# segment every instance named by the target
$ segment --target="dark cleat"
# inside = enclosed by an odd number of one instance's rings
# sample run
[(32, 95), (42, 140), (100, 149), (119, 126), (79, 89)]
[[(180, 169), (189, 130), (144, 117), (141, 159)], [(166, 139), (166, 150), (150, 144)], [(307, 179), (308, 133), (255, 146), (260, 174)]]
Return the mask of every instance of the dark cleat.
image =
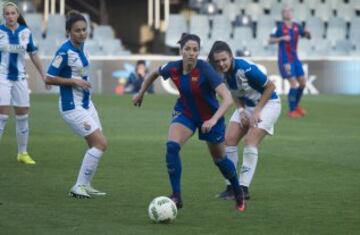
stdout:
[(244, 196), (246, 200), (250, 200), (250, 195), (248, 187), (242, 185), (240, 186), (244, 193)]
[(183, 207), (183, 203), (180, 195), (172, 194), (169, 198), (174, 202), (177, 208), (177, 209), (181, 209)]
[(218, 198), (226, 200), (234, 200), (234, 198), (235, 198), (233, 189), (231, 185), (227, 185), (224, 191), (216, 195), (216, 198)]

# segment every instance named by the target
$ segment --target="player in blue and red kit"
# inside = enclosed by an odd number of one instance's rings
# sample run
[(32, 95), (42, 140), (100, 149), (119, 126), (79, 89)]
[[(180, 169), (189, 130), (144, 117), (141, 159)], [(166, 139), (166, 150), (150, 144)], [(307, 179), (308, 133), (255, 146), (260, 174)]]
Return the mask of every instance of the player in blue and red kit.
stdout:
[(292, 118), (298, 118), (305, 115), (306, 111), (302, 108), (299, 105), (306, 83), (301, 61), (299, 59), (297, 53), (297, 44), (300, 36), (310, 39), (311, 37), (310, 33), (303, 28), (300, 24), (293, 21), (293, 9), (286, 5), (282, 10), (282, 15), (283, 21), (279, 23), (270, 37), (269, 43), (278, 43), (278, 64), (281, 76), (289, 81), (290, 85), (290, 90), (288, 95), (289, 111), (288, 116)]
[[(169, 130), (166, 155), (166, 161), (171, 185), (173, 192), (171, 198), (176, 204), (178, 208), (182, 207), (180, 183), (181, 175), (181, 162), (179, 153), (181, 148), (194, 133), (198, 129), (199, 135), (199, 139), (207, 142), (209, 151), (215, 163), (225, 178), (229, 180), (235, 192), (236, 206), (236, 210), (241, 211), (245, 211), (245, 204), (244, 195), (239, 185), (236, 169), (232, 161), (227, 158), (225, 152), (224, 143), (225, 125), (223, 116), (232, 103), (232, 97), (223, 80), (207, 62), (198, 59), (200, 48), (200, 39), (197, 35), (189, 34), (183, 34), (179, 42), (182, 60), (170, 62), (160, 67), (158, 71), (152, 72), (144, 82), (138, 95), (133, 98), (134, 105), (140, 106), (147, 88), (160, 76), (166, 79), (171, 79), (179, 91), (180, 96), (176, 103), (173, 111), (173, 115)], [(218, 94), (222, 99), (220, 105), (216, 98)]]

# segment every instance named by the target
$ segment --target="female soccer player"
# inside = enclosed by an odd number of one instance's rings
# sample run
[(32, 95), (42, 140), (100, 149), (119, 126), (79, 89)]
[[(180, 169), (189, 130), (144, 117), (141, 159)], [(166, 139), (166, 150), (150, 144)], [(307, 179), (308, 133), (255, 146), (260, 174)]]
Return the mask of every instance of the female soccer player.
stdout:
[(84, 51), (84, 43), (87, 37), (87, 24), (86, 20), (81, 14), (74, 12), (70, 12), (66, 21), (66, 30), (70, 38), (58, 50), (48, 70), (48, 75), (46, 79), (47, 84), (60, 86), (60, 100), (59, 105), (60, 113), (62, 117), (75, 133), (85, 138), (89, 148), (86, 152), (75, 184), (70, 191), (70, 195), (77, 198), (89, 198), (93, 195), (104, 195), (106, 194), (95, 189), (91, 186), (91, 181), (94, 176), (100, 159), (107, 148), (107, 142), (102, 132), (102, 129), (98, 114), (91, 100), (90, 93), (91, 84), (88, 80), (89, 62), (87, 55)]
[[(149, 87), (160, 75), (165, 79), (170, 79), (173, 81), (180, 93), (180, 97), (177, 101), (174, 108), (172, 120), (169, 128), (166, 156), (167, 167), (173, 194), (172, 192), (171, 198), (176, 204), (178, 208), (182, 207), (180, 183), (181, 173), (181, 162), (179, 154), (181, 147), (194, 133), (198, 128), (199, 134), (199, 139), (206, 141), (210, 153), (215, 163), (218, 167), (225, 178), (229, 180), (235, 191), (236, 204), (235, 208), (239, 211), (245, 211), (245, 204), (244, 195), (239, 186), (235, 165), (225, 156), (224, 143), (224, 138), (225, 126), (223, 116), (230, 106), (232, 102), (230, 93), (221, 79), (214, 70), (207, 62), (198, 59), (200, 47), (200, 39), (197, 35), (189, 34), (183, 34), (179, 42), (182, 60), (171, 62), (160, 67), (158, 71), (152, 72), (144, 82), (138, 95), (133, 98), (133, 104), (140, 107), (145, 92)], [(220, 106), (216, 98), (217, 93), (222, 99)]]
[(32, 34), (18, 8), (15, 3), (9, 2), (4, 4), (3, 9), (3, 16), (5, 20), (5, 24), (0, 26), (0, 140), (4, 131), (10, 112), (11, 106), (13, 106), (16, 117), (16, 136), (18, 148), (17, 161), (27, 164), (36, 164), (27, 152), (27, 148), (29, 135), (28, 113), (29, 113), (30, 100), (27, 77), (25, 69), (25, 52), (29, 54), (31, 60), (40, 74), (41, 79), (45, 81), (45, 74), (41, 62), (37, 53), (37, 48), (33, 40)]
[(304, 29), (301, 25), (292, 21), (293, 15), (293, 10), (290, 6), (285, 6), (282, 10), (282, 14), (283, 22), (279, 23), (270, 38), (269, 43), (279, 43), (278, 58), (278, 64), (281, 75), (284, 79), (288, 79), (290, 86), (290, 90), (288, 95), (289, 111), (288, 116), (291, 118), (298, 118), (303, 116), (307, 113), (304, 109), (299, 106), (300, 100), (302, 96), (306, 83), (306, 81), (304, 77), (304, 73), (301, 62), (298, 57), (297, 52), (297, 45), (299, 36), (301, 36), (310, 39), (311, 37), (310, 33)]
[[(236, 109), (231, 118), (225, 136), (225, 146), (226, 154), (233, 162), (236, 167), (238, 163), (238, 153), (237, 146), (240, 140), (244, 137), (245, 146), (243, 152), (243, 163), (239, 174), (240, 184), (247, 200), (250, 198), (248, 188), (252, 180), (256, 168), (258, 157), (258, 146), (266, 135), (273, 135), (274, 130), (274, 126), (281, 112), (281, 106), (279, 97), (275, 92), (275, 85), (268, 79), (266, 75), (259, 70), (257, 66), (243, 59), (235, 59), (228, 44), (222, 41), (216, 41), (213, 45), (208, 57), (210, 64), (219, 72), (223, 74), (227, 86), (230, 90), (234, 101), (236, 105)], [(225, 199), (230, 199), (234, 197), (232, 188), (229, 184), (225, 191), (218, 196)]]

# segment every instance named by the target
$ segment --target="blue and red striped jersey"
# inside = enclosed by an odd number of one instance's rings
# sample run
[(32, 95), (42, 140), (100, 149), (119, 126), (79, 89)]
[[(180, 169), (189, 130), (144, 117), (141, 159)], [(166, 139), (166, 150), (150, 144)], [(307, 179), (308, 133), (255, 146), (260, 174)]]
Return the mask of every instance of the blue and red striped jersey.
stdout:
[(271, 35), (271, 37), (276, 37), (276, 38), (288, 35), (290, 36), (290, 41), (283, 41), (279, 42), (278, 51), (278, 57), (279, 63), (285, 64), (286, 63), (291, 63), (296, 60), (298, 60), (297, 49), (297, 47), (299, 36), (303, 37), (305, 35), (305, 31), (303, 27), (299, 23), (293, 22), (292, 23), (291, 27), (287, 27), (287, 25), (283, 22), (279, 22)]
[(175, 110), (182, 113), (200, 124), (205, 121), (210, 119), (217, 110), (219, 106), (218, 100), (216, 98), (215, 88), (221, 84), (223, 80), (207, 62), (202, 60), (197, 60), (196, 65), (192, 71), (186, 74), (183, 73), (183, 64), (182, 59), (178, 61), (170, 62), (164, 65), (159, 68), (159, 73), (165, 80), (170, 78), (178, 89), (180, 95), (175, 106)]

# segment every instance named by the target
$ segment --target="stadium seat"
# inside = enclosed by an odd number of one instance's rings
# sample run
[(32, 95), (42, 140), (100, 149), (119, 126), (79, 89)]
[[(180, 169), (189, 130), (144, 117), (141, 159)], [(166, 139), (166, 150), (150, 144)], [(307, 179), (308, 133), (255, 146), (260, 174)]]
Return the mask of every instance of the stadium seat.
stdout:
[(309, 30), (312, 36), (312, 38), (317, 39), (321, 39), (324, 37), (325, 27), (323, 21), (318, 17), (309, 17), (306, 21), (305, 27), (306, 25), (307, 30)]
[(332, 45), (331, 42), (325, 39), (317, 39), (319, 40), (314, 40), (313, 47), (314, 50), (311, 51), (311, 54), (317, 56), (327, 56), (332, 49)]
[(118, 39), (106, 39), (100, 42), (101, 46), (101, 47), (103, 51), (106, 55), (116, 55), (120, 54), (121, 51), (123, 51), (123, 47), (121, 41)]
[(227, 17), (230, 22), (232, 22), (237, 18), (235, 17), (241, 13), (241, 5), (238, 5), (234, 2), (229, 2), (224, 8), (223, 10), (223, 14), (222, 15)]
[(31, 13), (24, 15), (24, 17), (28, 26), (31, 30), (34, 38), (35, 38), (36, 41), (40, 41), (43, 37), (43, 26), (42, 15), (38, 13)]
[(100, 41), (102, 40), (113, 39), (115, 38), (113, 28), (109, 25), (99, 25), (95, 27), (93, 31), (93, 39), (99, 40)]
[(64, 15), (56, 14), (54, 15), (49, 15), (49, 17), (47, 23), (46, 38), (50, 40), (56, 39), (58, 40), (62, 40), (66, 39), (66, 35), (65, 24), (66, 20)]
[(360, 21), (360, 17), (356, 17), (352, 19), (350, 25), (349, 38), (350, 40), (355, 42), (356, 41), (360, 41), (360, 27), (359, 29)]
[(313, 50), (313, 44), (312, 40), (302, 39), (303, 40), (299, 40), (298, 47), (298, 54), (300, 58), (302, 57), (306, 57), (310, 55), (312, 50)]
[(206, 15), (193, 15), (191, 18), (190, 23), (189, 32), (195, 34), (197, 34), (201, 39), (202, 40), (207, 40), (209, 37), (210, 30), (209, 17)]
[(315, 16), (316, 16), (320, 18), (324, 21), (326, 22), (327, 21), (333, 16), (332, 9), (331, 11), (330, 5), (323, 3), (316, 5), (315, 12)]
[(253, 33), (251, 28), (249, 27), (235, 27), (234, 29), (234, 33), (233, 38), (238, 41), (248, 41), (253, 40)]
[(351, 20), (355, 15), (355, 9), (353, 8), (348, 4), (340, 4), (336, 10), (337, 17), (343, 18), (346, 22), (350, 22)]
[(250, 3), (245, 9), (245, 14), (251, 16), (251, 17), (253, 21), (257, 21), (263, 14), (264, 16), (264, 11), (261, 5), (253, 2), (254, 3)]
[(170, 47), (175, 48), (179, 45), (177, 43), (181, 36), (183, 32), (188, 32), (188, 28), (186, 20), (183, 14), (171, 14), (169, 17), (169, 24), (165, 34), (165, 44)]
[(100, 45), (98, 41), (94, 39), (88, 39), (85, 43), (85, 45), (84, 45), (86, 52), (87, 50), (90, 56), (95, 55), (100, 55), (104, 53), (101, 50), (101, 49)]
[(225, 41), (229, 40), (232, 32), (232, 26), (230, 21), (229, 18), (221, 14), (222, 15), (213, 15), (215, 16), (211, 17), (212, 23), (211, 38), (213, 39), (220, 40), (225, 40)]
[(348, 3), (351, 7), (352, 8), (356, 10), (360, 10), (360, 1), (358, 0), (347, 0), (350, 2)]
[[(258, 0), (259, 4), (265, 9), (270, 10), (272, 5), (273, 5), (276, 0)], [(239, 0), (237, 1), (241, 1), (243, 0)]]
[(276, 2), (274, 2), (271, 7), (270, 11), (270, 15), (274, 21), (281, 21), (282, 19), (282, 7), (284, 7), (280, 4)]
[(349, 55), (353, 48), (353, 47), (350, 41), (346, 40), (347, 39), (343, 39), (341, 40), (337, 40), (333, 49), (330, 54), (331, 55), (338, 55), (342, 56)]
[(256, 36), (257, 40), (261, 40), (261, 42), (267, 42), (272, 32), (276, 26), (276, 23), (273, 17), (265, 15), (259, 19), (257, 23), (256, 32)]
[(296, 21), (305, 22), (306, 20), (310, 15), (310, 10), (306, 4), (295, 4), (294, 10), (295, 8), (296, 10), (294, 12), (294, 18)]
[(329, 19), (327, 32), (326, 34), (326, 38), (331, 41), (334, 42), (338, 40), (341, 40), (346, 38), (347, 29), (346, 31), (347, 26), (345, 20), (341, 18), (337, 17), (333, 17)]

